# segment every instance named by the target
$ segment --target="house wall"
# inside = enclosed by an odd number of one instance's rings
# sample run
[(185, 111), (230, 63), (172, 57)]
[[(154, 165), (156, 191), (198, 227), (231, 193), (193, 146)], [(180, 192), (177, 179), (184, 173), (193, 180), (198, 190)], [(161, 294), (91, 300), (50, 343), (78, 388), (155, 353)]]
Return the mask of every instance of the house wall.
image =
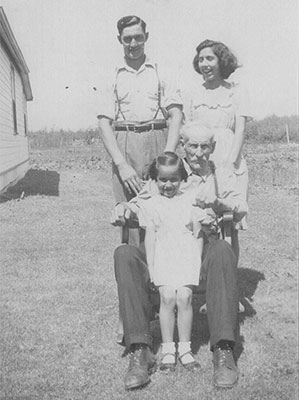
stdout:
[(28, 139), (25, 131), (24, 114), (27, 120), (26, 102), (23, 90), (23, 87), (20, 75), (14, 64), (16, 113), (17, 121), (17, 133), (15, 133), (14, 126), (12, 102), (11, 68), (12, 62), (5, 48), (4, 44), (0, 41), (0, 128), (0, 191), (8, 185), (20, 178), (25, 174), (29, 164), (29, 156)]

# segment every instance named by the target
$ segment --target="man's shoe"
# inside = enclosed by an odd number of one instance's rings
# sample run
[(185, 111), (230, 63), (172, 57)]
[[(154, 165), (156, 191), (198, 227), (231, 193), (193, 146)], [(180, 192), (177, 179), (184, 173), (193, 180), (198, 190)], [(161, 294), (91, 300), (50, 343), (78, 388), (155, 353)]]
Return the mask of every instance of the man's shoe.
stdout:
[(148, 346), (144, 345), (139, 347), (130, 353), (130, 357), (129, 366), (124, 379), (125, 389), (129, 390), (138, 388), (143, 386), (147, 384), (150, 380), (149, 375), (154, 372), (155, 368), (155, 358), (153, 354)]
[(213, 359), (214, 369), (213, 382), (216, 387), (221, 388), (231, 388), (237, 383), (238, 379), (238, 373), (236, 365), (233, 357), (233, 353), (231, 349), (222, 350), (216, 346), (213, 352)]

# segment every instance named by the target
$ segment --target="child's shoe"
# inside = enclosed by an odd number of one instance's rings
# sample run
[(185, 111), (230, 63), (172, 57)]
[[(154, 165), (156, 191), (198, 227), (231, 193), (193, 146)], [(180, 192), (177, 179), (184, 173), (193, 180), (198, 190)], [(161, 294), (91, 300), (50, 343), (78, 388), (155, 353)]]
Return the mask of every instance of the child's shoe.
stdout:
[(175, 344), (174, 342), (170, 342), (168, 343), (162, 343), (161, 346), (161, 351), (159, 355), (159, 360), (158, 364), (161, 371), (168, 372), (173, 372), (175, 371), (176, 361), (176, 353)]
[(173, 353), (161, 353), (159, 363), (159, 367), (160, 371), (167, 372), (173, 372), (175, 371), (176, 363), (176, 355)]
[(191, 351), (191, 343), (190, 341), (188, 342), (179, 342), (178, 345), (178, 352), (179, 356), (178, 359), (180, 362), (187, 370), (192, 371), (199, 369), (201, 367), (199, 363), (195, 360), (193, 353)]
[(178, 359), (183, 366), (185, 368), (190, 371), (194, 371), (200, 368), (201, 368), (201, 366), (194, 358), (194, 356), (191, 351), (187, 351), (189, 352), (184, 353), (178, 357)]

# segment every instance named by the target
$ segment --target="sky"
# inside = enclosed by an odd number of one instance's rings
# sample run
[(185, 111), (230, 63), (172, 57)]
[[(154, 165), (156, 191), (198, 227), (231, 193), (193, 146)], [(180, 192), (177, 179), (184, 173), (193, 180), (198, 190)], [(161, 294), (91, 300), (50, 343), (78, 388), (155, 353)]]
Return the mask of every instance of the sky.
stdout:
[(146, 53), (153, 59), (180, 68), (183, 88), (201, 83), (201, 77), (192, 70), (192, 63), (196, 46), (206, 38), (223, 41), (236, 55), (242, 67), (234, 73), (233, 79), (246, 85), (249, 91), (254, 117), (260, 119), (272, 114), (280, 116), (298, 114), (298, 0), (292, 0), (25, 0), (0, 0), (0, 4), (4, 10), (30, 71), (30, 79), (34, 100), (28, 103), (29, 130), (33, 131), (42, 130), (72, 129), (73, 130), (95, 128), (97, 124), (96, 116), (98, 112), (94, 86), (100, 88), (105, 84), (107, 77), (123, 56), (123, 50), (117, 39), (116, 21), (122, 16), (133, 14), (138, 15), (146, 21), (150, 36), (146, 46)]

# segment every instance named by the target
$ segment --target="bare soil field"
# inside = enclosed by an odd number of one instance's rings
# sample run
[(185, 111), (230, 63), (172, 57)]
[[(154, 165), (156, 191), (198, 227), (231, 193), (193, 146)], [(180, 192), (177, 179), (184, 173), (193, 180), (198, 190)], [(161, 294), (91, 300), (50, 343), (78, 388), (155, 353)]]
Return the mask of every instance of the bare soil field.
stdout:
[[(174, 374), (155, 373), (149, 385), (140, 391), (124, 392), (123, 378), (128, 361), (123, 348), (115, 343), (118, 305), (112, 258), (113, 250), (119, 243), (119, 233), (109, 223), (109, 212), (113, 203), (111, 185), (110, 164), (101, 146), (81, 146), (32, 152), (30, 169), (24, 178), (0, 197), (0, 284), (1, 296), (0, 319), (1, 323), (0, 354), (1, 371), (0, 400), (40, 400), (55, 399), (64, 400), (157, 399), (250, 400), (275, 399), (292, 400), (298, 398), (298, 276), (297, 264), (298, 214), (298, 146), (277, 144), (265, 146), (246, 145), (245, 152), (250, 171), (250, 206), (249, 229), (240, 235), (239, 291), (246, 312), (239, 314), (239, 329), (236, 355), (240, 376), (238, 385), (230, 390), (215, 390), (212, 385), (212, 359), (208, 344), (207, 320), (195, 311), (193, 333), (193, 349), (202, 367), (201, 372), (189, 373), (179, 366)], [(153, 324), (153, 332), (159, 340), (159, 328)]]

